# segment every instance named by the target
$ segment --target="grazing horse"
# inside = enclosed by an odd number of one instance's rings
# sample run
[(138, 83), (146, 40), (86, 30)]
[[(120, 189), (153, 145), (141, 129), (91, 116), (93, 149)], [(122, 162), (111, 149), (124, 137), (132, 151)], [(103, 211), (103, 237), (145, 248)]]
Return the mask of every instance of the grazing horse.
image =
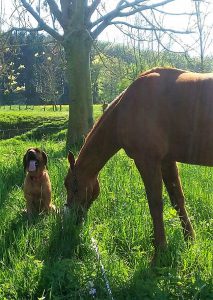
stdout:
[(107, 162), (119, 149), (123, 148), (128, 156), (133, 159), (144, 183), (154, 229), (154, 245), (156, 250), (166, 245), (166, 240), (163, 219), (162, 182), (164, 182), (172, 204), (179, 215), (185, 239), (194, 238), (194, 232), (185, 208), (183, 191), (182, 190), (176, 162), (209, 166), (213, 166), (213, 74), (199, 74), (172, 68), (156, 68), (143, 73), (122, 93), (115, 99), (89, 133), (76, 161), (72, 153), (68, 155), (70, 166), (65, 181), (67, 192), (67, 206), (75, 204), (87, 210), (99, 193), (98, 174)]

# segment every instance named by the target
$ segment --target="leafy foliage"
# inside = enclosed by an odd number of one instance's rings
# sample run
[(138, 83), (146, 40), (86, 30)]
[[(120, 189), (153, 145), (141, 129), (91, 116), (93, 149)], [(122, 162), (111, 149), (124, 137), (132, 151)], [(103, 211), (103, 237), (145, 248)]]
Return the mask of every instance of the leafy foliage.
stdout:
[(4, 42), (3, 53), (0, 58), (3, 71), (0, 77), (1, 92), (3, 96), (1, 100), (2, 104), (24, 103), (28, 104), (55, 103), (59, 97), (59, 95), (63, 93), (64, 83), (64, 70), (63, 53), (61, 53), (61, 48), (51, 39), (40, 34), (31, 32), (33, 33), (20, 33), (11, 35), (8, 40)]
[[(0, 96), (0, 100), (2, 104), (24, 103), (29, 104), (47, 104), (68, 103), (68, 86), (65, 77), (65, 63), (64, 52), (61, 46), (56, 43), (50, 38), (36, 33), (26, 34), (21, 33), (11, 37), (7, 46), (3, 48), (2, 64), (7, 67), (0, 77), (1, 90), (4, 95)], [(97, 42), (91, 55), (92, 67), (91, 65), (93, 103), (99, 103), (110, 102), (122, 91), (142, 72), (148, 69), (158, 66), (168, 66), (200, 72), (200, 62), (198, 58), (192, 57), (187, 57), (183, 54), (177, 54), (166, 51), (159, 52), (148, 50), (142, 50), (131, 45), (122, 45), (105, 42)], [(211, 72), (213, 62), (211, 57), (206, 57), (203, 63), (204, 72)]]
[[(140, 73), (149, 69), (159, 66), (168, 66), (198, 72), (200, 71), (200, 63), (199, 58), (186, 56), (180, 53), (174, 53), (167, 51), (162, 51), (160, 52), (148, 50), (141, 50), (140, 48), (127, 45), (122, 45), (103, 42), (99, 42), (92, 53), (92, 66), (91, 70), (92, 74), (93, 100), (94, 98), (95, 103), (102, 102), (110, 102), (120, 93), (129, 86), (132, 81), (137, 78)], [(211, 72), (213, 62), (212, 57), (206, 57), (204, 61), (204, 72)]]

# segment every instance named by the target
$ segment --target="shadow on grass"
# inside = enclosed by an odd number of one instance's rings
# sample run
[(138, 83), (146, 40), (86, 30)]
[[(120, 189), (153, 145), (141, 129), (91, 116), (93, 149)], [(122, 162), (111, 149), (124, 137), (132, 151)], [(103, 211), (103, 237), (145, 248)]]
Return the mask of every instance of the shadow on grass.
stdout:
[(129, 284), (114, 291), (114, 295), (115, 299), (142, 300), (160, 300), (191, 299), (208, 300), (212, 299), (212, 284), (210, 278), (208, 281), (204, 281), (201, 274), (197, 275), (194, 281), (190, 278), (181, 278), (180, 273), (178, 269), (173, 267), (165, 267), (145, 268), (141, 264), (137, 269), (132, 279)]
[[(30, 222), (25, 212), (16, 216), (13, 220), (9, 222), (2, 231), (2, 235), (0, 241), (0, 259), (9, 270), (15, 267), (17, 273), (18, 272), (18, 265), (21, 264), (29, 271), (29, 280), (34, 280), (33, 284), (36, 287), (32, 293), (24, 286), (17, 285), (15, 289), (19, 299), (37, 299), (44, 296), (48, 299), (78, 299), (81, 293), (80, 282), (82, 274), (81, 271), (83, 265), (82, 258), (82, 251), (83, 247), (80, 248), (80, 236), (81, 226), (76, 226), (74, 218), (71, 214), (65, 216), (61, 214), (43, 215), (35, 216)], [(32, 268), (36, 265), (36, 261), (40, 261), (43, 264), (39, 277), (32, 278), (34, 272)], [(19, 279), (21, 283), (29, 281), (23, 277), (23, 271)], [(29, 258), (35, 261), (35, 264), (28, 265)], [(47, 232), (41, 233), (42, 228)], [(13, 276), (19, 276), (16, 272)], [(49, 232), (45, 227), (49, 227)], [(5, 295), (10, 295), (5, 292)]]
[[(177, 247), (173, 245), (159, 255), (158, 260), (155, 264), (145, 265), (145, 263), (141, 261), (134, 273), (133, 277), (127, 285), (114, 290), (114, 295), (115, 299), (142, 300), (160, 300), (191, 299), (208, 300), (212, 299), (212, 283), (210, 278), (206, 282), (203, 277), (202, 270), (199, 269), (195, 270), (187, 270), (183, 271), (184, 265), (181, 246)], [(191, 246), (189, 243), (186, 247), (187, 248)]]
[(82, 262), (81, 260), (82, 256), (80, 244), (81, 236), (80, 238), (81, 225), (76, 225), (76, 216), (72, 213), (64, 214), (61, 212), (52, 216), (53, 223), (48, 243), (45, 248), (45, 250), (41, 244), (41, 249), (42, 255), (39, 259), (43, 260), (44, 264), (40, 277), (37, 290), (34, 295), (35, 299), (38, 297), (44, 296), (48, 299), (79, 299), (80, 289), (81, 268)]
[(2, 236), (0, 240), (0, 259), (4, 258), (4, 263), (10, 263), (9, 254), (9, 250), (13, 249), (16, 250), (16, 243), (23, 234), (24, 229), (26, 228), (29, 222), (27, 216), (25, 212), (22, 212), (24, 213), (17, 215), (11, 222), (10, 220), (9, 226), (5, 226), (3, 230)]
[[(41, 140), (44, 136), (46, 137), (50, 137), (55, 134), (59, 133), (63, 130), (67, 128), (67, 122), (62, 123), (60, 122), (59, 124), (51, 123), (46, 123), (34, 126), (32, 124), (32, 128), (22, 125), (24, 127), (20, 128), (13, 128), (2, 130), (0, 133), (0, 140), (4, 140), (18, 137), (22, 139), (32, 139)], [(62, 137), (64, 135), (60, 135), (58, 138)], [(57, 140), (57, 135), (56, 138)]]
[(145, 300), (158, 299), (168, 299), (168, 294), (166, 293), (158, 286), (159, 276), (152, 268), (145, 268), (141, 266), (142, 267), (138, 267), (138, 268), (129, 284), (125, 287), (117, 290), (114, 293), (114, 297), (117, 299), (141, 299)]
[(67, 128), (67, 124), (66, 123), (58, 125), (56, 124), (50, 124), (52, 123), (48, 124), (41, 125), (27, 132), (21, 136), (19, 136), (23, 139), (29, 139), (40, 140), (44, 138), (49, 138), (53, 135), (55, 134), (55, 139), (61, 139), (63, 135), (63, 134), (58, 137), (57, 138), (56, 134), (59, 133)]
[(1, 185), (0, 192), (0, 210), (4, 208), (4, 205), (7, 200), (9, 196), (9, 195), (16, 185), (17, 186), (21, 186), (24, 180), (24, 175), (23, 168), (20, 161), (19, 162), (18, 159), (16, 164), (9, 167), (10, 166), (2, 166), (2, 168), (0, 170), (0, 187)]

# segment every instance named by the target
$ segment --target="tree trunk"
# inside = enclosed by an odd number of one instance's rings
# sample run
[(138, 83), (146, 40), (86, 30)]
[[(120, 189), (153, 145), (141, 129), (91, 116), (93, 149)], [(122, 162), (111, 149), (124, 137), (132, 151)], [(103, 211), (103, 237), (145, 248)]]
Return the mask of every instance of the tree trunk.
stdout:
[(65, 40), (64, 45), (65, 52), (67, 65), (67, 78), (68, 80), (70, 101), (69, 106), (69, 117), (67, 138), (66, 147), (67, 152), (73, 145), (81, 146), (83, 142), (85, 137), (93, 124), (92, 92), (91, 91), (90, 61), (91, 41), (88, 32), (84, 29), (77, 29), (79, 30), (72, 31)]

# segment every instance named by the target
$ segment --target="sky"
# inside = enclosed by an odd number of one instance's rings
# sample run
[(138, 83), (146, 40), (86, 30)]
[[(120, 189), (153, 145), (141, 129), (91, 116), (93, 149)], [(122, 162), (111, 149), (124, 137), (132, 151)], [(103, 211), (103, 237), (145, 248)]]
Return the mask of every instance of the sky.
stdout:
[[(192, 6), (194, 2), (191, 0), (177, 0), (164, 6), (163, 10), (172, 13), (188, 13), (192, 11)], [(164, 20), (164, 27), (179, 30), (186, 30), (188, 23), (188, 17), (184, 16), (167, 16)], [(122, 43), (125, 39), (123, 34), (117, 29), (113, 26), (109, 26), (99, 37), (100, 40), (105, 40), (113, 42), (118, 42)], [(176, 35), (177, 41), (183, 45), (194, 44), (195, 37), (191, 35)], [(3, 0), (3, 9), (5, 13), (7, 19), (9, 24), (9, 17), (13, 10), (11, 4), (12, 0)], [(211, 3), (209, 6), (209, 15), (206, 20), (206, 24), (209, 28), (208, 29), (208, 33), (213, 26), (213, 1), (210, 0), (209, 3)], [(119, 0), (105, 0), (105, 8), (107, 11), (115, 7)], [(213, 46), (208, 46), (207, 54), (213, 54)], [(213, 38), (213, 29), (210, 35), (209, 34), (208, 43), (211, 45), (211, 41)], [(180, 51), (181, 47), (177, 45), (174, 45), (174, 51)], [(159, 2), (161, 0), (152, 0), (153, 3)], [(192, 30), (196, 30), (195, 28)]]

